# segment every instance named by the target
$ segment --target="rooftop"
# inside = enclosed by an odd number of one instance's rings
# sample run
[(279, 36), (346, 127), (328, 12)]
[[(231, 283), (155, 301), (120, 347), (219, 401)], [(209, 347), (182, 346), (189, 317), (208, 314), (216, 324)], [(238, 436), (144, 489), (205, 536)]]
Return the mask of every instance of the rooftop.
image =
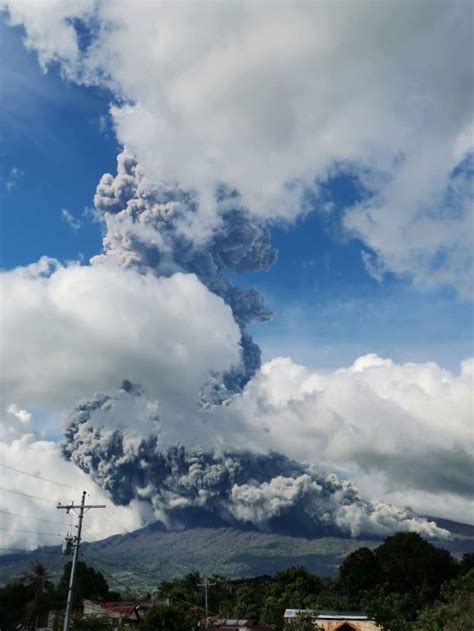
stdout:
[(365, 613), (329, 610), (322, 610), (318, 611), (299, 609), (285, 609), (284, 618), (287, 619), (295, 618), (299, 615), (304, 614), (308, 614), (313, 615), (315, 619), (325, 620), (323, 619), (332, 620), (330, 619), (339, 620), (368, 620), (369, 618)]

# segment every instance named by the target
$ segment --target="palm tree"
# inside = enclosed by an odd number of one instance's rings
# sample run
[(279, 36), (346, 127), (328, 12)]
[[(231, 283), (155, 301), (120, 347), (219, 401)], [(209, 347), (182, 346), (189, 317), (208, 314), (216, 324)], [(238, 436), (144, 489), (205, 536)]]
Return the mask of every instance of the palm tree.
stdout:
[(40, 562), (33, 562), (28, 573), (24, 577), (23, 581), (32, 595), (32, 608), (35, 621), (35, 625), (37, 625), (39, 614), (45, 605), (45, 597), (49, 595), (55, 587), (50, 579), (50, 573), (47, 566)]

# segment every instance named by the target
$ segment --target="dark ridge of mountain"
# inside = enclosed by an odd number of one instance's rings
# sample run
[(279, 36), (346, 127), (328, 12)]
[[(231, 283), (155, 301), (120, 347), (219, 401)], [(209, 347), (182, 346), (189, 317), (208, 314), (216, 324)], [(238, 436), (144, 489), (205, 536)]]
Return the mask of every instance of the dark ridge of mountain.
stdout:
[[(177, 531), (166, 531), (158, 524), (152, 524), (133, 532), (121, 535), (115, 535), (96, 542), (86, 542), (81, 547), (81, 559), (102, 571), (113, 589), (122, 589), (126, 586), (151, 591), (162, 580), (196, 571), (210, 575), (218, 574), (234, 578), (261, 575), (269, 575), (292, 566), (302, 566), (321, 576), (335, 576), (340, 563), (347, 554), (362, 546), (374, 548), (381, 544), (379, 539), (357, 539), (326, 537), (312, 539), (225, 527), (221, 528), (199, 528)], [(49, 566), (53, 575), (57, 576), (61, 572), (63, 564), (71, 558), (62, 556), (60, 546), (43, 548), (29, 553), (15, 553), (0, 557), (0, 584), (21, 577), (32, 561), (41, 560)], [(436, 541), (435, 545), (449, 549), (454, 555), (474, 551), (474, 527), (449, 521), (454, 540), (447, 542)], [(434, 519), (440, 525), (448, 526), (447, 520)]]

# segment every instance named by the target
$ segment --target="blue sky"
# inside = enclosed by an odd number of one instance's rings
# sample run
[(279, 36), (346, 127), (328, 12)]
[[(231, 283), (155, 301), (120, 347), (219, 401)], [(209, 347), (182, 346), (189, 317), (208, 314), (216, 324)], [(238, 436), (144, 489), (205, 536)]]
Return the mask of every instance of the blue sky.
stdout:
[[(282, 354), (315, 368), (333, 368), (350, 363), (361, 354), (373, 352), (401, 361), (435, 361), (455, 371), (459, 362), (472, 351), (473, 317), (471, 305), (461, 300), (449, 289), (430, 290), (412, 286), (410, 280), (387, 274), (382, 283), (369, 276), (362, 262), (361, 251), (368, 249), (360, 241), (343, 235), (339, 222), (340, 212), (357, 198), (357, 188), (349, 177), (341, 176), (326, 184), (326, 196), (334, 202), (335, 213), (314, 211), (290, 225), (273, 227), (273, 238), (279, 254), (277, 263), (267, 272), (241, 275), (239, 283), (262, 291), (274, 310), (273, 322), (253, 326), (253, 331), (266, 359)], [(22, 42), (22, 30), (9, 28), (2, 24), (0, 32), (5, 62), (2, 73), (2, 95), (0, 161), (2, 172), (0, 195), (1, 215), (1, 238), (0, 259), (3, 270), (30, 263), (45, 255), (63, 260), (87, 259), (101, 248), (101, 228), (88, 213), (97, 183), (103, 172), (114, 172), (118, 145), (108, 118), (109, 94), (96, 88), (84, 87), (63, 80), (55, 67), (45, 74), (40, 70), (35, 54), (26, 50)], [(61, 209), (66, 209), (81, 225), (75, 230), (64, 220)]]
[[(59, 444), (73, 406), (101, 391), (117, 402), (87, 420), (90, 428), (123, 432), (125, 443), (159, 433), (162, 446), (273, 450), (353, 480), (366, 498), (377, 498), (427, 514), (470, 520), (467, 498), (472, 492), (472, 382), (474, 370), (473, 349), (473, 194), (469, 160), (474, 156), (472, 109), (472, 7), (466, 3), (343, 3), (323, 2), (177, 3), (148, 0), (87, 0), (75, 2), (5, 0), (12, 26), (0, 21), (1, 70), (0, 151), (0, 253), (2, 368), (0, 459), (14, 467), (33, 461), (45, 477), (82, 485), (81, 457), (91, 448), (74, 429), (74, 462), (65, 463)], [(248, 212), (222, 212), (229, 200), (215, 201), (216, 186), (238, 191)], [(149, 506), (123, 508), (133, 529), (154, 515)], [(257, 289), (275, 313), (270, 323), (254, 322), (264, 313), (258, 294), (238, 291), (240, 287)], [(270, 229), (279, 258), (268, 271), (229, 272), (227, 268), (259, 270), (273, 257), (266, 228)], [(59, 260), (65, 266), (20, 270), (44, 256)], [(248, 329), (268, 362), (258, 371), (258, 355), (246, 336)], [(144, 387), (130, 395), (120, 386), (125, 378)], [(189, 190), (206, 203), (192, 204)], [(32, 494), (45, 495), (41, 487), (28, 487)]]
[[(115, 168), (117, 145), (113, 135), (101, 132), (100, 121), (107, 112), (108, 102), (106, 95), (97, 90), (82, 88), (62, 80), (58, 73), (53, 70), (45, 74), (41, 72), (35, 53), (26, 51), (22, 43), (21, 29), (7, 28), (2, 20), (0, 35), (3, 60), (1, 82), (3, 107), (1, 113), (0, 161), (2, 180), (0, 195), (2, 236), (0, 258), (2, 267), (9, 268), (30, 263), (44, 254), (63, 260), (83, 255), (86, 259), (99, 250), (101, 237), (99, 226), (86, 221), (80, 231), (75, 232), (62, 219), (61, 209), (65, 208), (77, 218), (81, 218), (86, 207), (91, 207), (94, 190), (101, 173)], [(19, 169), (21, 174), (9, 187), (12, 169)]]

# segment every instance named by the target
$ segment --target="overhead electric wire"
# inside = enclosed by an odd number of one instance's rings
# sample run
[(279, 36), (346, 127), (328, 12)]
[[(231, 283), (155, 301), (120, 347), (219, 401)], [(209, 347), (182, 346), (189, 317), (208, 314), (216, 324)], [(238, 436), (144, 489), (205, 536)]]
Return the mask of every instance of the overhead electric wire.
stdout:
[[(132, 574), (139, 575), (143, 576), (152, 580), (161, 582), (163, 580), (155, 576), (150, 575), (141, 571), (128, 568), (122, 568), (104, 559), (101, 559), (101, 563), (105, 563), (105, 564), (125, 572), (128, 572)], [(189, 606), (195, 608), (205, 611), (205, 608), (201, 606), (179, 598), (173, 596), (168, 599), (173, 600)], [(212, 615), (218, 615), (210, 611), (208, 613)], [(86, 554), (82, 553), (85, 558)], [(93, 561), (95, 562), (97, 566), (97, 562)]]
[(19, 491), (15, 491), (10, 489), (0, 488), (0, 492), (1, 491), (18, 495), (36, 499), (49, 502), (56, 504), (58, 503), (58, 500), (54, 500), (49, 498), (43, 498), (32, 494), (24, 493)]
[(128, 529), (124, 526), (106, 509), (105, 511), (105, 515), (109, 517), (109, 519), (113, 520), (123, 531), (133, 537), (134, 539), (139, 540), (139, 537), (133, 532)]
[[(130, 568), (121, 567), (105, 559), (101, 558), (100, 562), (110, 566), (115, 569), (119, 570), (133, 574), (140, 575), (151, 580), (158, 581), (163, 579), (157, 579), (157, 577), (138, 570), (134, 570)], [(84, 554), (88, 554), (94, 551), (87, 550)]]
[(31, 519), (44, 522), (51, 523), (63, 526), (66, 525), (62, 522), (41, 518), (35, 517), (29, 514), (28, 515), (15, 513), (10, 511), (0, 510), (0, 513), (3, 514), (9, 515), (26, 518), (27, 519)]
[[(47, 550), (40, 548), (33, 550), (18, 549), (14, 548), (0, 547), (0, 551), (7, 551), (18, 552), (28, 554), (38, 553), (41, 554), (56, 554), (61, 553), (61, 550), (59, 546), (56, 546), (59, 548), (56, 550)], [(50, 547), (54, 547), (52, 546), (47, 546)]]
[(81, 553), (81, 557), (87, 559), (88, 562), (93, 565), (102, 572), (111, 578), (120, 585), (121, 585), (127, 589), (130, 589), (130, 585), (125, 583), (113, 575), (111, 574), (93, 559), (83, 553)]
[(0, 530), (11, 532), (17, 532), (42, 535), (55, 536), (63, 537), (63, 535), (59, 533), (50, 533), (34, 531), (29, 530), (17, 529), (13, 529), (2, 527), (0, 527)]
[[(105, 509), (104, 514), (110, 518), (127, 534), (133, 537), (134, 539), (139, 540), (140, 538), (131, 531), (124, 526), (117, 520)], [(104, 536), (103, 534), (99, 533), (88, 523), (83, 523), (83, 527), (95, 534), (99, 539), (97, 540), (102, 540), (110, 537), (117, 536), (118, 533), (113, 533), (109, 535)], [(86, 543), (95, 543), (93, 541)]]
[[(32, 477), (49, 483), (58, 485), (67, 488), (75, 490), (80, 490), (76, 487), (43, 477), (43, 476), (22, 470), (0, 462), (0, 467), (3, 467), (12, 471)], [(135, 534), (124, 526), (118, 519), (113, 516), (110, 512), (106, 511), (106, 515), (118, 526), (122, 529), (122, 531), (128, 534), (138, 541), (139, 538)], [(46, 500), (46, 498), (40, 498), (36, 496), (31, 496), (39, 499)], [(6, 490), (6, 492), (13, 492), (5, 489), (0, 489), (1, 490)], [(28, 496), (28, 494), (21, 493), (24, 495)], [(17, 494), (21, 494), (18, 491)]]
[[(96, 535), (99, 539), (96, 541), (100, 541), (109, 537), (104, 537), (103, 535), (99, 533), (89, 524), (85, 522), (83, 522), (83, 528), (90, 531)], [(84, 543), (93, 543), (97, 540), (92, 540), (94, 541), (84, 541)], [(109, 535), (112, 536), (116, 536), (114, 535)]]
[(44, 481), (64, 487), (77, 490), (77, 488), (70, 485), (55, 481), (41, 476), (37, 474), (35, 474), (22, 470), (13, 467), (9, 465), (3, 464), (5, 463), (0, 463), (0, 467), (3, 467), (10, 470)]
[[(117, 523), (118, 527), (119, 525), (125, 533), (128, 534), (138, 541), (140, 541), (140, 537), (133, 532), (129, 530), (124, 526), (116, 519), (113, 516), (107, 509), (103, 513)], [(84, 527), (92, 532), (99, 537), (99, 541), (100, 540), (111, 537), (116, 536), (116, 534), (109, 535), (105, 537), (92, 528), (88, 523), (84, 523)], [(174, 565), (181, 568), (187, 567), (181, 563), (174, 562)], [(95, 541), (89, 541), (86, 543), (95, 543)], [(149, 577), (156, 581), (156, 577)]]

